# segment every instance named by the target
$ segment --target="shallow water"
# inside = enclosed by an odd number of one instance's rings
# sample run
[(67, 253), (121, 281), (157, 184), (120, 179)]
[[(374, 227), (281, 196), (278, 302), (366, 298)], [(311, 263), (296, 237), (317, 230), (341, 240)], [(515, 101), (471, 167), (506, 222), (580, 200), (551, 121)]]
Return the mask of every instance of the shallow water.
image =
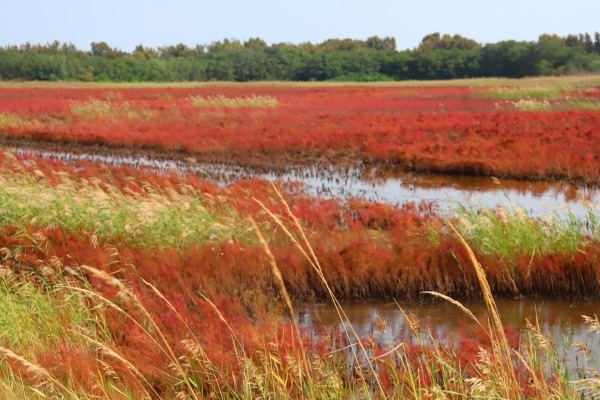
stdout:
[[(593, 317), (600, 312), (600, 301), (572, 301), (552, 299), (521, 299), (497, 299), (496, 303), (504, 326), (524, 335), (527, 331), (527, 320), (535, 324), (537, 318), (541, 332), (553, 340), (560, 354), (573, 366), (583, 358), (571, 344), (582, 341), (592, 352), (591, 365), (600, 366), (600, 333), (590, 331), (590, 325), (585, 323), (582, 314)], [(351, 303), (343, 304), (343, 308), (351, 324), (361, 337), (371, 336), (381, 343), (397, 343), (408, 340), (413, 337), (407, 322), (398, 305), (392, 302), (371, 302), (367, 303)], [(456, 306), (444, 301), (431, 301), (429, 297), (422, 303), (398, 303), (407, 314), (413, 314), (424, 332), (431, 332), (434, 338), (449, 345), (457, 345), (467, 335), (472, 336), (476, 323)], [(321, 329), (343, 328), (337, 313), (332, 305), (324, 304), (298, 307), (298, 319), (303, 327)], [(463, 303), (480, 321), (487, 321), (487, 312), (484, 302)], [(385, 321), (386, 329), (381, 329), (382, 323), (377, 321)]]
[(181, 161), (159, 159), (143, 156), (116, 156), (92, 154), (43, 151), (23, 148), (7, 149), (21, 155), (30, 154), (47, 158), (68, 161), (88, 161), (101, 162), (111, 165), (125, 165), (149, 167), (161, 171), (175, 168), (184, 171), (190, 172), (224, 185), (243, 179), (256, 178), (287, 182), (302, 182), (305, 186), (305, 190), (312, 195), (345, 199), (353, 197), (396, 205), (401, 205), (412, 202), (434, 202), (441, 213), (445, 213), (460, 204), (469, 204), (475, 207), (521, 207), (532, 216), (546, 215), (556, 212), (564, 214), (570, 211), (579, 216), (584, 216), (588, 211), (590, 206), (600, 206), (600, 189), (555, 182), (538, 182), (511, 180), (498, 181), (491, 178), (415, 173), (395, 173), (382, 179), (380, 171), (375, 170), (365, 171), (359, 168), (340, 169), (329, 165), (321, 165), (314, 167), (302, 167), (290, 166), (271, 171), (257, 170), (233, 165), (209, 163), (189, 163)]

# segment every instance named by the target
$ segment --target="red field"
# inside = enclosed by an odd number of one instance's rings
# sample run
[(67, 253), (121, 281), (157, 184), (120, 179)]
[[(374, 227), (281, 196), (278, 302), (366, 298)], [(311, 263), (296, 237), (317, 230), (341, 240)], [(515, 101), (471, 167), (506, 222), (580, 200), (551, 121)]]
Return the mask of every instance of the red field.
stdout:
[[(526, 398), (547, 398), (562, 391), (567, 379), (558, 357), (539, 359), (516, 332), (505, 332), (502, 326), (469, 329), (453, 349), (424, 336), (411, 322), (414, 336), (391, 350), (369, 337), (360, 339), (334, 331), (319, 335), (297, 328), (285, 307), (286, 292), (295, 304), (314, 301), (384, 299), (420, 300), (423, 291), (434, 291), (461, 299), (479, 299), (482, 295), (581, 298), (597, 298), (600, 286), (600, 221), (592, 204), (586, 218), (536, 219), (503, 210), (468, 210), (443, 219), (430, 203), (397, 207), (353, 199), (346, 201), (310, 197), (293, 183), (277, 189), (268, 182), (250, 179), (223, 187), (174, 169), (165, 172), (84, 162), (68, 163), (0, 151), (0, 305), (30, 307), (24, 312), (6, 312), (0, 350), (6, 366), (0, 372), (23, 385), (23, 397), (43, 394), (46, 398), (73, 391), (66, 398), (250, 398), (282, 394), (281, 398), (370, 398), (421, 398), (443, 387), (447, 393), (473, 395), (472, 379), (486, 379), (492, 371), (513, 374), (512, 386)], [(546, 111), (517, 111), (511, 101), (490, 99), (478, 88), (252, 87), (184, 89), (36, 89), (0, 88), (0, 133), (4, 144), (46, 146), (72, 151), (120, 151), (277, 167), (293, 163), (312, 163), (324, 157), (340, 165), (359, 162), (393, 169), (600, 182), (600, 111), (559, 105), (569, 97), (596, 104), (600, 89), (558, 94)], [(459, 227), (485, 272), (491, 290), (483, 289), (467, 249), (447, 222)], [(247, 107), (203, 106), (193, 103), (230, 100), (258, 102)], [(508, 336), (506, 361), (499, 356), (498, 343)], [(352, 357), (346, 346), (363, 347), (363, 359)], [(256, 221), (268, 245), (260, 242), (250, 220)], [(40, 333), (31, 345), (24, 332)], [(498, 387), (506, 383), (500, 375)]]
[[(564, 179), (596, 183), (600, 180), (600, 111), (559, 107), (543, 111), (518, 111), (507, 102), (486, 98), (480, 89), (464, 87), (247, 87), (213, 87), (182, 89), (82, 89), (0, 88), (0, 131), (6, 140), (69, 142), (73, 145), (92, 144), (127, 147), (195, 157), (207, 161), (230, 161), (246, 165), (284, 165), (290, 163), (309, 163), (324, 157), (337, 164), (362, 162), (397, 169), (532, 179)], [(273, 107), (198, 108), (192, 99), (221, 96), (232, 98), (270, 97), (278, 103)], [(596, 101), (598, 88), (579, 92), (560, 93), (558, 97)]]

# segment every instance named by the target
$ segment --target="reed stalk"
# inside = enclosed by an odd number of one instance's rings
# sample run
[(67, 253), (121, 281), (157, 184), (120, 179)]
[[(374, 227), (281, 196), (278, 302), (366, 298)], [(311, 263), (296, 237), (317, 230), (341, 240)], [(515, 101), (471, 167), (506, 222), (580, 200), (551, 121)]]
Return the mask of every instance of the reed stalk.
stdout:
[(457, 236), (467, 252), (478, 279), (491, 322), (491, 330), (489, 331), (493, 339), (492, 341), (493, 351), (498, 364), (498, 370), (501, 380), (500, 384), (507, 399), (512, 399), (516, 400), (522, 398), (522, 394), (519, 383), (515, 374), (512, 358), (512, 352), (505, 334), (503, 325), (484, 270), (477, 260), (471, 248), (452, 223), (448, 221), (449, 226)]

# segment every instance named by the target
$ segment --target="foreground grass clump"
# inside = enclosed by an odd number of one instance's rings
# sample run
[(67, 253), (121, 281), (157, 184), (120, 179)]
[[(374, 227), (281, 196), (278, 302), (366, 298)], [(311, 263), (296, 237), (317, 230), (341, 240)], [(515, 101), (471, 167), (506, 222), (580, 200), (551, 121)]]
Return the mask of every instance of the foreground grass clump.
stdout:
[(571, 209), (561, 213), (556, 212), (537, 218), (531, 217), (525, 209), (517, 205), (506, 208), (490, 209), (480, 208), (470, 204), (460, 204), (455, 209), (454, 215), (458, 226), (462, 233), (472, 245), (485, 254), (500, 258), (508, 262), (515, 258), (515, 251), (534, 256), (555, 253), (567, 253), (574, 254), (578, 252), (588, 244), (594, 244), (600, 240), (600, 208), (589, 203), (587, 215), (577, 216)]
[(241, 97), (228, 97), (223, 95), (207, 96), (190, 96), (189, 99), (194, 107), (201, 108), (274, 108), (280, 103), (275, 97), (268, 95), (254, 95)]
[[(73, 330), (95, 328), (99, 327), (95, 314), (89, 307), (84, 296), (65, 287), (57, 288), (47, 291), (13, 273), (11, 269), (4, 266), (0, 271), (2, 278), (0, 285), (0, 328), (2, 332), (3, 344), (29, 359), (35, 359), (38, 354), (52, 351), (57, 346), (64, 345), (76, 348), (82, 344), (81, 338)], [(6, 253), (11, 250), (4, 248), (4, 260), (10, 259), (11, 255)], [(43, 272), (50, 273), (55, 272), (47, 266)]]
[(247, 236), (246, 229), (234, 212), (228, 213), (224, 210), (218, 213), (212, 212), (207, 208), (208, 198), (201, 192), (188, 185), (162, 188), (147, 182), (122, 190), (97, 178), (78, 179), (66, 173), (47, 171), (50, 177), (30, 163), (28, 170), (8, 155), (4, 163), (10, 168), (14, 167), (15, 172), (0, 174), (0, 223), (4, 225), (33, 225), (48, 229), (60, 228), (66, 232), (81, 232), (108, 240), (117, 240), (122, 243), (134, 246), (156, 246), (166, 248), (181, 248), (193, 244), (198, 245), (214, 239), (242, 238)]

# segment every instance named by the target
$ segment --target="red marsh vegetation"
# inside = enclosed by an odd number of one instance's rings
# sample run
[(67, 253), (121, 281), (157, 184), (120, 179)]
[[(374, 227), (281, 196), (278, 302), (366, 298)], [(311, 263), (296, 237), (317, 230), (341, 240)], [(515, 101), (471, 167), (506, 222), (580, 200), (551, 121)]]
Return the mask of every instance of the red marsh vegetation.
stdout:
[[(343, 201), (310, 197), (293, 184), (282, 187), (284, 203), (271, 183), (260, 180), (245, 180), (223, 187), (172, 171), (164, 175), (126, 167), (108, 167), (92, 163), (79, 162), (72, 166), (35, 157), (21, 159), (3, 156), (2, 175), (6, 180), (4, 192), (17, 198), (16, 184), (40, 189), (33, 197), (47, 202), (48, 196), (60, 196), (68, 187), (68, 195), (81, 196), (80, 192), (110, 199), (118, 194), (119, 206), (130, 199), (148, 208), (155, 206), (143, 201), (152, 200), (182, 206), (181, 213), (185, 214), (184, 200), (195, 199), (210, 216), (215, 225), (230, 224), (231, 233), (215, 230), (215, 234), (196, 237), (189, 233), (173, 238), (158, 236), (162, 233), (147, 231), (137, 238), (125, 222), (122, 228), (104, 230), (103, 224), (115, 224), (111, 220), (71, 225), (70, 217), (84, 219), (76, 213), (45, 222), (43, 216), (35, 217), (27, 213), (11, 222), (23, 224), (24, 229), (58, 229), (66, 232), (59, 235), (62, 252), (69, 248), (70, 235), (96, 235), (101, 242), (129, 247), (133, 255), (143, 246), (143, 255), (127, 261), (136, 266), (136, 272), (148, 279), (159, 279), (166, 284), (170, 275), (179, 283), (193, 283), (204, 290), (231, 290), (236, 293), (252, 291), (268, 292), (269, 280), (264, 277), (267, 266), (263, 248), (258, 245), (246, 217), (260, 222), (292, 296), (299, 300), (323, 300), (327, 295), (310, 265), (294, 245), (265, 212), (265, 208), (290, 223), (287, 206), (300, 221), (335, 295), (341, 299), (414, 298), (423, 290), (432, 290), (463, 298), (478, 296), (475, 273), (467, 268), (467, 255), (457, 239), (428, 203), (398, 207), (358, 200)], [(464, 210), (451, 219), (462, 230), (485, 268), (492, 288), (497, 295), (555, 295), (569, 297), (596, 296), (600, 279), (598, 236), (600, 231), (594, 209), (590, 208), (590, 220), (573, 217), (564, 223), (550, 218), (539, 220), (501, 210)], [(37, 178), (15, 183), (8, 177), (22, 175)], [(79, 202), (84, 207), (87, 203), (75, 200), (66, 209), (71, 213)], [(4, 211), (7, 220), (15, 217), (8, 209)], [(94, 263), (95, 268), (105, 268), (102, 262)], [(174, 227), (164, 232), (181, 233)], [(59, 197), (57, 201), (72, 201), (67, 197)], [(150, 215), (145, 208), (140, 211), (142, 216)], [(228, 215), (228, 219), (219, 220), (216, 216)], [(85, 258), (76, 262), (91, 264)], [(143, 234), (151, 235), (147, 241)]]
[(338, 164), (373, 164), (392, 170), (408, 170), (518, 178), (536, 180), (564, 179), (597, 184), (600, 178), (600, 112), (597, 98), (598, 88), (579, 90), (452, 87), (291, 87), (236, 86), (232, 87), (165, 88), (0, 88), (0, 132), (4, 141), (63, 143), (75, 149), (80, 145), (98, 145), (136, 149), (186, 157), (193, 156), (200, 160), (277, 167), (292, 163), (305, 164), (324, 158)]
[[(270, 248), (289, 294), (297, 301), (326, 299), (329, 295), (324, 279), (338, 299), (415, 298), (425, 289), (465, 298), (481, 297), (477, 274), (470, 264), (469, 253), (448, 226), (425, 204), (400, 208), (369, 202), (313, 199), (294, 186), (280, 188), (284, 202), (269, 182), (248, 179), (223, 188), (173, 170), (161, 175), (145, 170), (80, 162), (68, 165), (31, 156), (21, 158), (4, 152), (0, 156), (0, 258), (0, 272), (5, 280), (6, 292), (24, 302), (24, 290), (31, 287), (70, 307), (57, 307), (65, 321), (59, 337), (48, 345), (28, 348), (11, 329), (0, 349), (15, 373), (50, 392), (64, 381), (63, 389), (109, 398), (182, 398), (233, 397), (236, 392), (252, 398), (274, 390), (291, 398), (324, 398), (333, 387), (339, 392), (375, 391), (380, 398), (420, 398), (413, 387), (469, 392), (468, 378), (481, 378), (479, 359), (483, 348), (493, 354), (495, 336), (468, 335), (455, 351), (445, 351), (442, 346), (425, 346), (418, 340), (404, 342), (398, 353), (367, 339), (362, 344), (373, 359), (372, 366), (339, 350), (350, 344), (350, 338), (337, 331), (318, 338), (296, 329), (283, 317), (280, 289), (269, 257), (247, 218), (256, 220)], [(480, 236), (476, 220), (465, 213), (453, 220), (472, 245), (495, 294), (520, 295), (597, 296), (600, 270), (597, 226), (588, 227), (593, 234), (572, 226), (569, 234), (550, 223), (497, 213), (485, 220), (498, 228), (493, 241)], [(533, 394), (528, 398), (545, 398), (535, 380), (530, 379), (531, 370), (517, 362), (513, 389)], [(318, 271), (294, 243), (303, 233), (320, 264)], [(509, 236), (513, 231), (522, 236), (528, 228), (530, 241), (541, 231), (542, 238), (528, 245), (519, 237), (513, 243)], [(90, 311), (76, 325), (78, 295)], [(534, 373), (551, 382), (557, 375), (542, 368)], [(455, 365), (446, 369), (457, 377), (442, 376), (436, 366)], [(508, 249), (485, 247), (497, 241), (507, 243)], [(36, 365), (14, 355), (26, 352)], [(291, 239), (273, 216), (292, 231)], [(294, 217), (298, 219), (303, 231), (294, 229)], [(562, 233), (571, 247), (561, 245)], [(514, 336), (507, 345), (517, 347)]]

